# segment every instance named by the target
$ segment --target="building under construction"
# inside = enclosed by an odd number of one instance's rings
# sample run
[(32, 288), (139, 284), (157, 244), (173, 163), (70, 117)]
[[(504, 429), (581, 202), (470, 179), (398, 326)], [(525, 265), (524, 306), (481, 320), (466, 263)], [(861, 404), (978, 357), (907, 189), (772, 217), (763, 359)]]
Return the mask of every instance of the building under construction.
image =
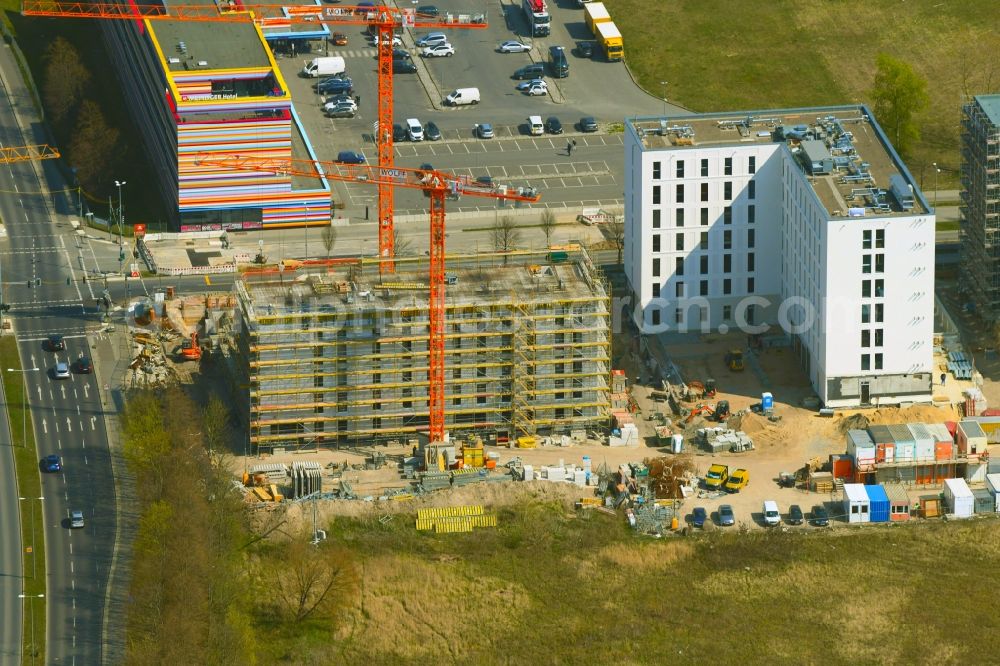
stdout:
[[(237, 284), (237, 337), (247, 401), (242, 412), (249, 414), (250, 443), (256, 453), (281, 447), (332, 446), (406, 440), (428, 430), (428, 263), (426, 258), (399, 258), (393, 275), (380, 276), (377, 261), (350, 260), (330, 265), (246, 275)], [(446, 281), (445, 407), (447, 432), (471, 431), (502, 442), (514, 437), (571, 433), (604, 424), (609, 412), (610, 339), (610, 293), (602, 275), (583, 250), (449, 257)]]
[(982, 317), (990, 322), (1000, 319), (1000, 95), (979, 95), (963, 107), (962, 136), (962, 188), (961, 196), (962, 286)]

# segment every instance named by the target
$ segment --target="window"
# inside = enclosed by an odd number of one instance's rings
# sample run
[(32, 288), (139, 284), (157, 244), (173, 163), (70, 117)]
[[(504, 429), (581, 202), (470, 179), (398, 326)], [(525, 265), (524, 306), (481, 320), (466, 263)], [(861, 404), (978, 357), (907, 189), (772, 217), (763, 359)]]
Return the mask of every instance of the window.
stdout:
[(701, 280), (699, 284), (699, 294), (702, 296), (707, 296), (709, 289), (709, 282), (706, 280)]
[(661, 209), (654, 209), (652, 212), (652, 228), (657, 229), (661, 227)]
[(875, 329), (874, 334), (874, 346), (878, 347), (882, 347), (884, 342), (884, 329)]
[(723, 218), (724, 224), (732, 224), (732, 207), (727, 205), (724, 209), (724, 213)]
[(724, 159), (724, 175), (732, 175), (733, 169), (733, 160), (730, 156)]
[(676, 184), (676, 190), (675, 199), (676, 203), (684, 203), (684, 184)]
[(724, 184), (724, 198), (727, 202), (732, 199), (732, 182), (726, 181)]
[(723, 249), (732, 249), (732, 230), (725, 230), (723, 236)]
[(700, 164), (700, 175), (703, 177), (707, 177), (709, 174), (709, 159), (701, 159)]
[(700, 235), (700, 241), (698, 249), (704, 250), (708, 250), (709, 246), (709, 236), (708, 232), (702, 232)]
[(861, 323), (870, 323), (871, 315), (871, 306), (868, 304), (863, 304), (861, 307)]
[(653, 187), (652, 202), (655, 206), (661, 203), (661, 186), (657, 185)]
[(651, 316), (651, 322), (653, 326), (660, 326), (660, 311), (657, 309), (653, 309)]
[(732, 254), (723, 254), (723, 272), (728, 273), (732, 271)]
[(732, 288), (732, 280), (727, 278), (723, 280), (723, 295), (727, 295), (731, 294)]
[(700, 200), (703, 202), (707, 202), (709, 199), (709, 187), (708, 183), (701, 183), (700, 188)]
[(654, 234), (652, 238), (652, 252), (661, 252), (661, 238), (660, 234)]
[(661, 162), (657, 161), (654, 161), (652, 167), (652, 178), (657, 180), (661, 178)]
[(748, 156), (748, 173), (753, 174), (756, 172), (756, 156)]
[(463, 400), (459, 397), (455, 397), (452, 401), (453, 406), (461, 406)]
[(675, 296), (678, 298), (683, 298), (685, 294), (685, 286), (683, 282), (677, 282), (675, 285)]
[(755, 290), (755, 278), (750, 276), (747, 280), (747, 294), (753, 294)]
[(676, 250), (679, 251), (684, 251), (684, 235), (685, 234), (681, 233), (676, 234), (675, 242)]
[(869, 330), (866, 329), (861, 331), (861, 347), (871, 347), (871, 336)]
[(755, 223), (755, 205), (750, 204), (747, 208), (747, 219), (749, 225)]
[(884, 248), (885, 244), (885, 230), (875, 230), (875, 247), (879, 249)]
[(652, 288), (652, 298), (660, 298), (661, 284), (657, 282), (658, 283), (653, 283)]
[(881, 273), (885, 272), (885, 254), (875, 254), (875, 273)]
[(732, 307), (729, 305), (724, 305), (722, 311), (722, 316), (725, 321), (731, 320), (732, 316)]
[(864, 372), (871, 369), (870, 364), (870, 354), (861, 354), (861, 368)]
[(883, 321), (884, 305), (878, 302), (875, 306), (875, 323), (882, 323)]
[(700, 256), (700, 274), (704, 275), (708, 273), (708, 256)]
[(676, 324), (683, 324), (683, 310), (680, 308), (676, 308), (674, 314), (674, 320)]
[[(870, 274), (872, 271), (872, 255), (862, 255), (862, 270), (864, 274)], [(655, 244), (654, 249), (655, 251)]]
[(871, 230), (863, 230), (862, 245), (862, 249), (872, 249), (872, 234)]
[(883, 353), (875, 353), (874, 356), (874, 369), (879, 370), (883, 369)]
[(755, 199), (755, 180), (750, 180), (747, 187), (748, 191), (748, 199)]
[(867, 298), (871, 297), (872, 293), (872, 288), (871, 280), (862, 280), (862, 297)]
[(678, 160), (676, 163), (676, 178), (684, 178), (685, 165), (683, 160)]
[(652, 262), (652, 277), (660, 277), (660, 258), (654, 258)]
[(700, 224), (703, 226), (707, 226), (709, 222), (708, 215), (709, 212), (707, 208), (700, 208)]
[(755, 248), (755, 229), (748, 229), (747, 234), (747, 248)]
[(884, 297), (884, 280), (880, 279), (875, 279), (874, 294), (877, 299), (878, 298)]
[(680, 276), (684, 274), (684, 257), (677, 257), (675, 260), (675, 275)]
[(460, 368), (457, 368), (453, 369), (453, 378), (456, 379), (461, 379), (462, 375), (462, 371)]
[(755, 253), (747, 253), (747, 271), (749, 272), (755, 270)]
[(675, 225), (678, 227), (683, 227), (685, 219), (684, 218), (684, 212), (685, 212), (683, 208), (678, 208), (675, 212)]

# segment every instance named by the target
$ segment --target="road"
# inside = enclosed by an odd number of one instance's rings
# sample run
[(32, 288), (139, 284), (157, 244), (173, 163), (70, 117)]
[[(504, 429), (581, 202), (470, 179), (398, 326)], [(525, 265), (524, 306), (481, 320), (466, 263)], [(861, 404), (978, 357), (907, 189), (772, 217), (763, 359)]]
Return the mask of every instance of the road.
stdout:
[[(74, 374), (63, 382), (52, 379), (49, 372), (58, 361), (73, 361), (81, 355), (91, 355), (87, 329), (98, 325), (91, 285), (78, 283), (76, 240), (68, 223), (56, 214), (71, 212), (63, 195), (45, 195), (47, 188), (64, 189), (54, 164), (25, 162), (0, 166), (0, 215), (5, 223), (6, 237), (0, 241), (4, 302), (9, 303), (24, 369), (39, 368), (26, 372), (27, 392), (40, 456), (56, 454), (63, 458), (63, 472), (42, 475), (47, 577), (47, 659), (54, 664), (100, 664), (102, 657), (102, 633), (106, 586), (116, 535), (115, 492), (99, 386), (94, 375)], [(0, 142), (4, 147), (42, 143), (47, 140), (8, 48), (0, 51), (0, 73), (6, 90), (0, 105)], [(43, 351), (42, 340), (52, 332), (66, 335), (66, 351), (54, 352)], [(86, 528), (69, 530), (68, 514), (74, 508), (85, 512)]]

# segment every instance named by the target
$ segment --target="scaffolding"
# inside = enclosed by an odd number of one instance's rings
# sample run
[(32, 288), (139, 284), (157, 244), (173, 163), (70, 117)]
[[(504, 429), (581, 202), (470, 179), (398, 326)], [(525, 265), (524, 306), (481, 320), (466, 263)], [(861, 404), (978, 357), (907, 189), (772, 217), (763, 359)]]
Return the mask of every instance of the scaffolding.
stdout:
[(978, 96), (963, 107), (963, 118), (961, 126), (962, 150), (962, 166), (961, 219), (960, 236), (962, 251), (962, 286), (976, 305), (981, 315), (988, 319), (996, 319), (1000, 314), (1000, 95)]
[[(238, 283), (237, 345), (246, 387), (244, 410), (249, 416), (251, 446), (256, 454), (279, 448), (369, 444), (416, 437), (428, 431), (428, 326), (426, 258), (400, 258), (391, 283), (380, 280), (377, 261), (244, 276)], [(527, 252), (449, 257), (445, 328), (446, 426), (453, 434), (467, 430), (500, 441), (528, 434), (560, 434), (605, 423), (609, 412), (610, 341), (610, 289), (583, 249), (564, 253)]]

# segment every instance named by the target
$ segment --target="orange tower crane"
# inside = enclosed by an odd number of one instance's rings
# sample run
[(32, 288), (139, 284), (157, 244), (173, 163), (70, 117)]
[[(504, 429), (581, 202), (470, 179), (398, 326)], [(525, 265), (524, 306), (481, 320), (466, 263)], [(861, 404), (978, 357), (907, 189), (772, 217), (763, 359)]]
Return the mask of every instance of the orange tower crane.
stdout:
[[(329, 7), (247, 3), (239, 0), (201, 5), (157, 5), (101, 2), (91, 3), (50, 0), (23, 0), (21, 14), (28, 16), (133, 20), (240, 21), (253, 20), (263, 27), (274, 21), (297, 23), (374, 26), (378, 32), (378, 106), (376, 138), (379, 165), (390, 169), (394, 163), (392, 128), (393, 124), (393, 105), (392, 38), (397, 27), (426, 28), (487, 28), (485, 14), (447, 14), (442, 18), (421, 15), (414, 8), (345, 6)], [(378, 222), (380, 270), (387, 273), (394, 271), (393, 224), (393, 187), (384, 183), (378, 187)]]
[(338, 163), (296, 159), (270, 159), (232, 154), (224, 157), (217, 154), (204, 153), (196, 157), (196, 164), (221, 169), (253, 171), (262, 175), (276, 173), (314, 177), (321, 175), (333, 180), (371, 184), (393, 188), (403, 187), (423, 190), (430, 197), (429, 336), (428, 393), (429, 397), (429, 441), (434, 442), (444, 441), (444, 404), (445, 341), (444, 330), (445, 252), (445, 199), (449, 194), (474, 196), (525, 202), (537, 202), (540, 197), (534, 190), (481, 184), (468, 177), (455, 176), (440, 171), (364, 165), (349, 165)]
[(47, 145), (33, 145), (29, 146), (0, 148), (0, 163), (5, 164), (35, 160), (56, 159), (61, 156), (57, 150)]

